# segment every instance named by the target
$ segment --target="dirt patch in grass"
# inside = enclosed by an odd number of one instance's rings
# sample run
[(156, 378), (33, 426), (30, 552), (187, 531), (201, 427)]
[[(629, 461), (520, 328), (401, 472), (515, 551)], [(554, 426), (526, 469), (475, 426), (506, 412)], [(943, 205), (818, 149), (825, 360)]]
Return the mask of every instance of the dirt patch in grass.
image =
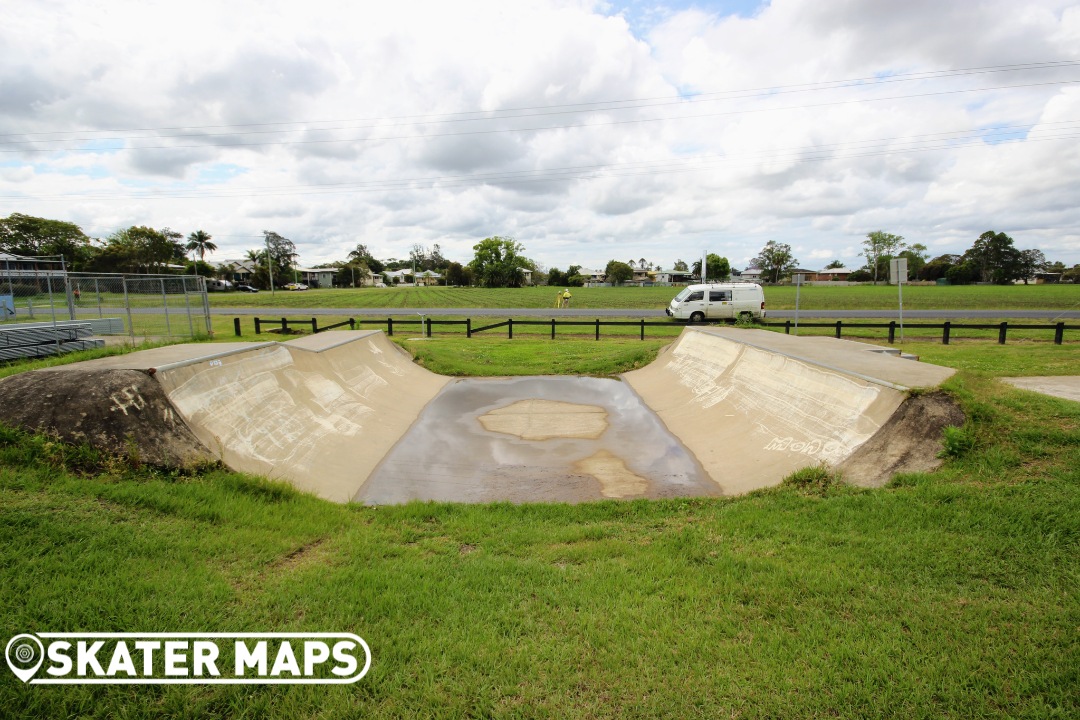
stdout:
[(965, 421), (964, 413), (954, 399), (946, 393), (938, 391), (910, 396), (871, 439), (864, 444), (838, 468), (846, 482), (865, 487), (880, 487), (886, 484), (893, 475), (898, 473), (931, 472), (941, 465), (942, 438), (945, 427), (960, 427)]

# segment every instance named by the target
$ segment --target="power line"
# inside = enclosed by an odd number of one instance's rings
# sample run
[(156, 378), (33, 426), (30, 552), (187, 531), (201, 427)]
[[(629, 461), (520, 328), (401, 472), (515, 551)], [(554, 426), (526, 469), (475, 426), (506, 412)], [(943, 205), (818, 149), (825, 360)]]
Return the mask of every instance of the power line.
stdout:
[[(875, 76), (852, 79), (693, 94), (684, 96), (671, 96), (512, 108), (490, 111), (477, 110), (435, 115), (412, 115), (340, 120), (294, 121), (266, 123), (68, 131), (47, 131), (16, 134), (0, 134), (0, 138), (21, 137), (79, 133), (109, 133), (153, 132), (159, 134), (127, 137), (99, 137), (51, 138), (20, 140), (0, 140), (4, 144), (122, 141), (132, 139), (183, 137), (224, 137), (306, 131), (327, 131), (384, 127), (388, 121), (417, 120), (398, 124), (421, 125), (506, 119), (607, 110), (624, 110), (756, 97), (856, 87), (865, 88), (892, 83), (931, 80), (980, 74), (1068, 68), (1080, 66), (1080, 61), (1045, 61), (1045, 62), (899, 74), (881, 77)], [(220, 133), (182, 133), (162, 135), (163, 131), (183, 131), (290, 125), (310, 126), (315, 124), (367, 122), (374, 124), (326, 128), (304, 127), (269, 130), (235, 131)], [(460, 117), (473, 114), (479, 117)], [(526, 113), (513, 115), (505, 113)]]
[(0, 150), (0, 153), (35, 153), (59, 151), (69, 153), (104, 153), (149, 150), (166, 150), (204, 148), (237, 148), (365, 142), (380, 142), (390, 140), (427, 139), (435, 138), (482, 135), (500, 133), (535, 132), (550, 130), (584, 128), (639, 124), (676, 120), (698, 119), (787, 110), (801, 110), (857, 103), (878, 102), (958, 94), (1079, 83), (1079, 79), (1046, 82), (941, 91), (870, 98), (858, 98), (803, 105), (794, 105), (766, 108), (751, 108), (712, 113), (655, 118), (646, 118), (521, 128), (505, 128), (413, 135), (405, 135), (362, 138), (281, 141), (250, 143), (207, 143), (191, 145), (158, 145), (95, 149), (79, 148), (62, 150), (52, 149), (18, 149)]
[[(987, 139), (999, 140), (1002, 145), (1024, 142), (1039, 142), (1077, 138), (1079, 134), (1068, 134), (1080, 128), (1080, 119), (1046, 124), (1060, 126), (1045, 129), (1059, 134), (1017, 138), (1030, 126), (1019, 125), (832, 143), (732, 155), (709, 155), (627, 163), (594, 165), (462, 175), (410, 178), (365, 182), (331, 183), (302, 186), (270, 186), (222, 191), (188, 191), (145, 193), (127, 196), (70, 194), (53, 196), (40, 196), (34, 199), (152, 200), (159, 199), (209, 199), (299, 196), (444, 188), (491, 184), (514, 184), (657, 175), (714, 170), (720, 167), (737, 168), (759, 163), (797, 163), (842, 160), (967, 147), (984, 144)], [(4, 200), (25, 199), (19, 196), (2, 196)]]

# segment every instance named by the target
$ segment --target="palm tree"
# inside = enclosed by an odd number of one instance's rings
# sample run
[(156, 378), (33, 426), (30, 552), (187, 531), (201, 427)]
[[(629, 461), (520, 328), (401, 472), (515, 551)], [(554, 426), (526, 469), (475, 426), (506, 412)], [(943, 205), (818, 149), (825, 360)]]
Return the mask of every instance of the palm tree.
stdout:
[(197, 230), (189, 235), (186, 247), (187, 251), (192, 251), (198, 254), (200, 260), (204, 260), (206, 252), (212, 252), (216, 251), (217, 247), (211, 240), (212, 236), (201, 230)]

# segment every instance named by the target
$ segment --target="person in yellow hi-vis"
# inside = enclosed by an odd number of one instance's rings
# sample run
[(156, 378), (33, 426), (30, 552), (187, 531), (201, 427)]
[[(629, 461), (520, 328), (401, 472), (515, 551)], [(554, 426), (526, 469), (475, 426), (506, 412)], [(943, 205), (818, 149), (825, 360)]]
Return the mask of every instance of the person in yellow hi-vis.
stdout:
[(562, 307), (567, 308), (570, 306), (571, 294), (567, 287), (562, 294)]
[(557, 308), (562, 308), (562, 294), (559, 290), (556, 293), (556, 299), (554, 307)]

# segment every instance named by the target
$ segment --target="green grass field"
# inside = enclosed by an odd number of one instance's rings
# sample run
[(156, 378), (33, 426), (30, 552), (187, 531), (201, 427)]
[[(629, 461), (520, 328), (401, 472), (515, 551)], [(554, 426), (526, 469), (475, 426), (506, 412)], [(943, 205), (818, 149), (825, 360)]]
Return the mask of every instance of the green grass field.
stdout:
[[(370, 288), (268, 293), (210, 293), (210, 303), (215, 307), (344, 308), (371, 310), (382, 308), (554, 308), (555, 288), (537, 287), (498, 289), (433, 287), (429, 288)], [(908, 286), (904, 288), (904, 307), (910, 309), (1080, 309), (1080, 285), (1032, 285), (1028, 286)], [(830, 287), (806, 286), (800, 292), (800, 309), (894, 309), (897, 305), (897, 287), (879, 286)], [(671, 287), (573, 288), (572, 307), (591, 309), (663, 309), (680, 289)], [(795, 309), (795, 291), (792, 286), (765, 287), (767, 309)]]
[[(902, 476), (882, 490), (862, 490), (827, 482), (812, 488), (793, 483), (740, 498), (519, 506), (426, 504), (374, 508), (331, 504), (263, 480), (218, 470), (182, 475), (132, 467), (42, 438), (0, 428), (0, 641), (20, 632), (347, 631), (363, 636), (374, 652), (371, 673), (348, 686), (24, 686), (5, 670), (0, 673), (0, 714), (11, 717), (190, 718), (401, 717), (1071, 718), (1080, 715), (1080, 404), (1011, 389), (993, 378), (1001, 374), (1040, 374), (1075, 366), (1077, 349), (1069, 346), (1007, 347), (981, 343), (919, 348), (936, 362), (963, 368), (948, 385), (971, 419), (950, 441), (951, 457), (937, 473)], [(659, 343), (637, 341), (463, 340), (399, 340), (442, 373), (505, 374), (558, 364), (561, 371), (605, 374), (646, 361)]]

